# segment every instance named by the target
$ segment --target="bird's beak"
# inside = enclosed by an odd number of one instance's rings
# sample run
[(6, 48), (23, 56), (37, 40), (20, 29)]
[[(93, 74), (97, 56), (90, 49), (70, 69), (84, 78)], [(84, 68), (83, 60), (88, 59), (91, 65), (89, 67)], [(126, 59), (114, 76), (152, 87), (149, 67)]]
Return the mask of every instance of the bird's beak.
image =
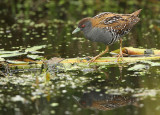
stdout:
[(80, 32), (80, 28), (77, 27), (72, 33), (73, 34), (78, 32), (79, 30)]

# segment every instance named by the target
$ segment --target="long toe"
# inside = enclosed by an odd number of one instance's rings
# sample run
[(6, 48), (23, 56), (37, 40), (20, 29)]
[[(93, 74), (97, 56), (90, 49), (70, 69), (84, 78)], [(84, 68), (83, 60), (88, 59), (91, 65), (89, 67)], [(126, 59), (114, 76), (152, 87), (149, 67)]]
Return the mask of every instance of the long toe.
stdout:
[(120, 61), (124, 61), (123, 57), (123, 53), (122, 55), (119, 54), (117, 58), (117, 62)]
[(98, 57), (94, 57), (88, 61), (88, 64), (90, 64), (96, 60), (97, 58)]

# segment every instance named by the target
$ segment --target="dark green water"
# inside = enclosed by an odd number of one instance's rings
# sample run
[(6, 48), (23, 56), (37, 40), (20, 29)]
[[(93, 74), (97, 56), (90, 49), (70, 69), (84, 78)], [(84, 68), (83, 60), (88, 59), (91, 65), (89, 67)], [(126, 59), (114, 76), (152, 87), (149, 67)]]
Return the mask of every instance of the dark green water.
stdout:
[[(0, 77), (0, 114), (5, 115), (48, 115), (52, 114), (59, 115), (116, 115), (159, 115), (160, 111), (160, 62), (155, 62), (148, 61), (129, 64), (95, 66), (76, 69), (76, 65), (74, 65), (75, 69), (53, 70), (50, 80), (45, 79), (45, 73), (39, 71), (16, 74), (6, 77)], [(113, 1), (107, 0), (57, 0), (35, 0), (4, 0), (0, 2), (0, 49), (9, 50), (16, 50), (29, 47), (43, 45), (47, 45), (47, 47), (41, 50), (45, 52), (43, 56), (48, 59), (53, 57), (70, 58), (90, 56), (94, 56), (106, 48), (104, 44), (96, 43), (86, 40), (81, 33), (73, 35), (70, 33), (76, 28), (78, 20), (79, 20), (85, 17), (91, 17), (100, 12), (133, 13), (132, 12), (139, 9), (143, 9), (140, 15), (141, 20), (132, 30), (128, 35), (124, 36), (123, 46), (129, 46), (148, 49), (153, 48), (160, 49), (160, 0), (111, 0)], [(110, 46), (110, 51), (120, 48), (118, 42)], [(139, 65), (138, 68), (134, 66)]]

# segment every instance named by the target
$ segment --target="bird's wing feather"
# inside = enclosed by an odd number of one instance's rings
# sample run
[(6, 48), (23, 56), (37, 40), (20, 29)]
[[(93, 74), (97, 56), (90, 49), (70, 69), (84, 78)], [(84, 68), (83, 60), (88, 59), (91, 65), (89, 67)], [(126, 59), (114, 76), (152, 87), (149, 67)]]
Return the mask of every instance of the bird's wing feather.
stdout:
[(92, 23), (94, 27), (102, 28), (106, 28), (109, 31), (114, 31), (121, 35), (122, 34), (126, 31), (126, 32), (130, 30), (140, 19), (138, 17), (131, 14), (118, 14), (107, 12), (103, 12), (105, 13), (101, 13), (97, 15), (94, 18), (93, 16), (94, 21)]

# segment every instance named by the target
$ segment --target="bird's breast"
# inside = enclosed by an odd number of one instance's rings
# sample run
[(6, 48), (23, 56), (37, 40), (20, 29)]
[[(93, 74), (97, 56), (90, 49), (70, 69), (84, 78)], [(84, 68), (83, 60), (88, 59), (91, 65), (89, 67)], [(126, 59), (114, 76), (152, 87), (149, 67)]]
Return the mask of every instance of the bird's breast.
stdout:
[(105, 29), (101, 28), (93, 28), (89, 31), (88, 32), (84, 32), (85, 37), (90, 40), (95, 42), (99, 42), (103, 43), (107, 45), (110, 45), (111, 41), (113, 41), (114, 37), (112, 32), (108, 31), (104, 28)]

